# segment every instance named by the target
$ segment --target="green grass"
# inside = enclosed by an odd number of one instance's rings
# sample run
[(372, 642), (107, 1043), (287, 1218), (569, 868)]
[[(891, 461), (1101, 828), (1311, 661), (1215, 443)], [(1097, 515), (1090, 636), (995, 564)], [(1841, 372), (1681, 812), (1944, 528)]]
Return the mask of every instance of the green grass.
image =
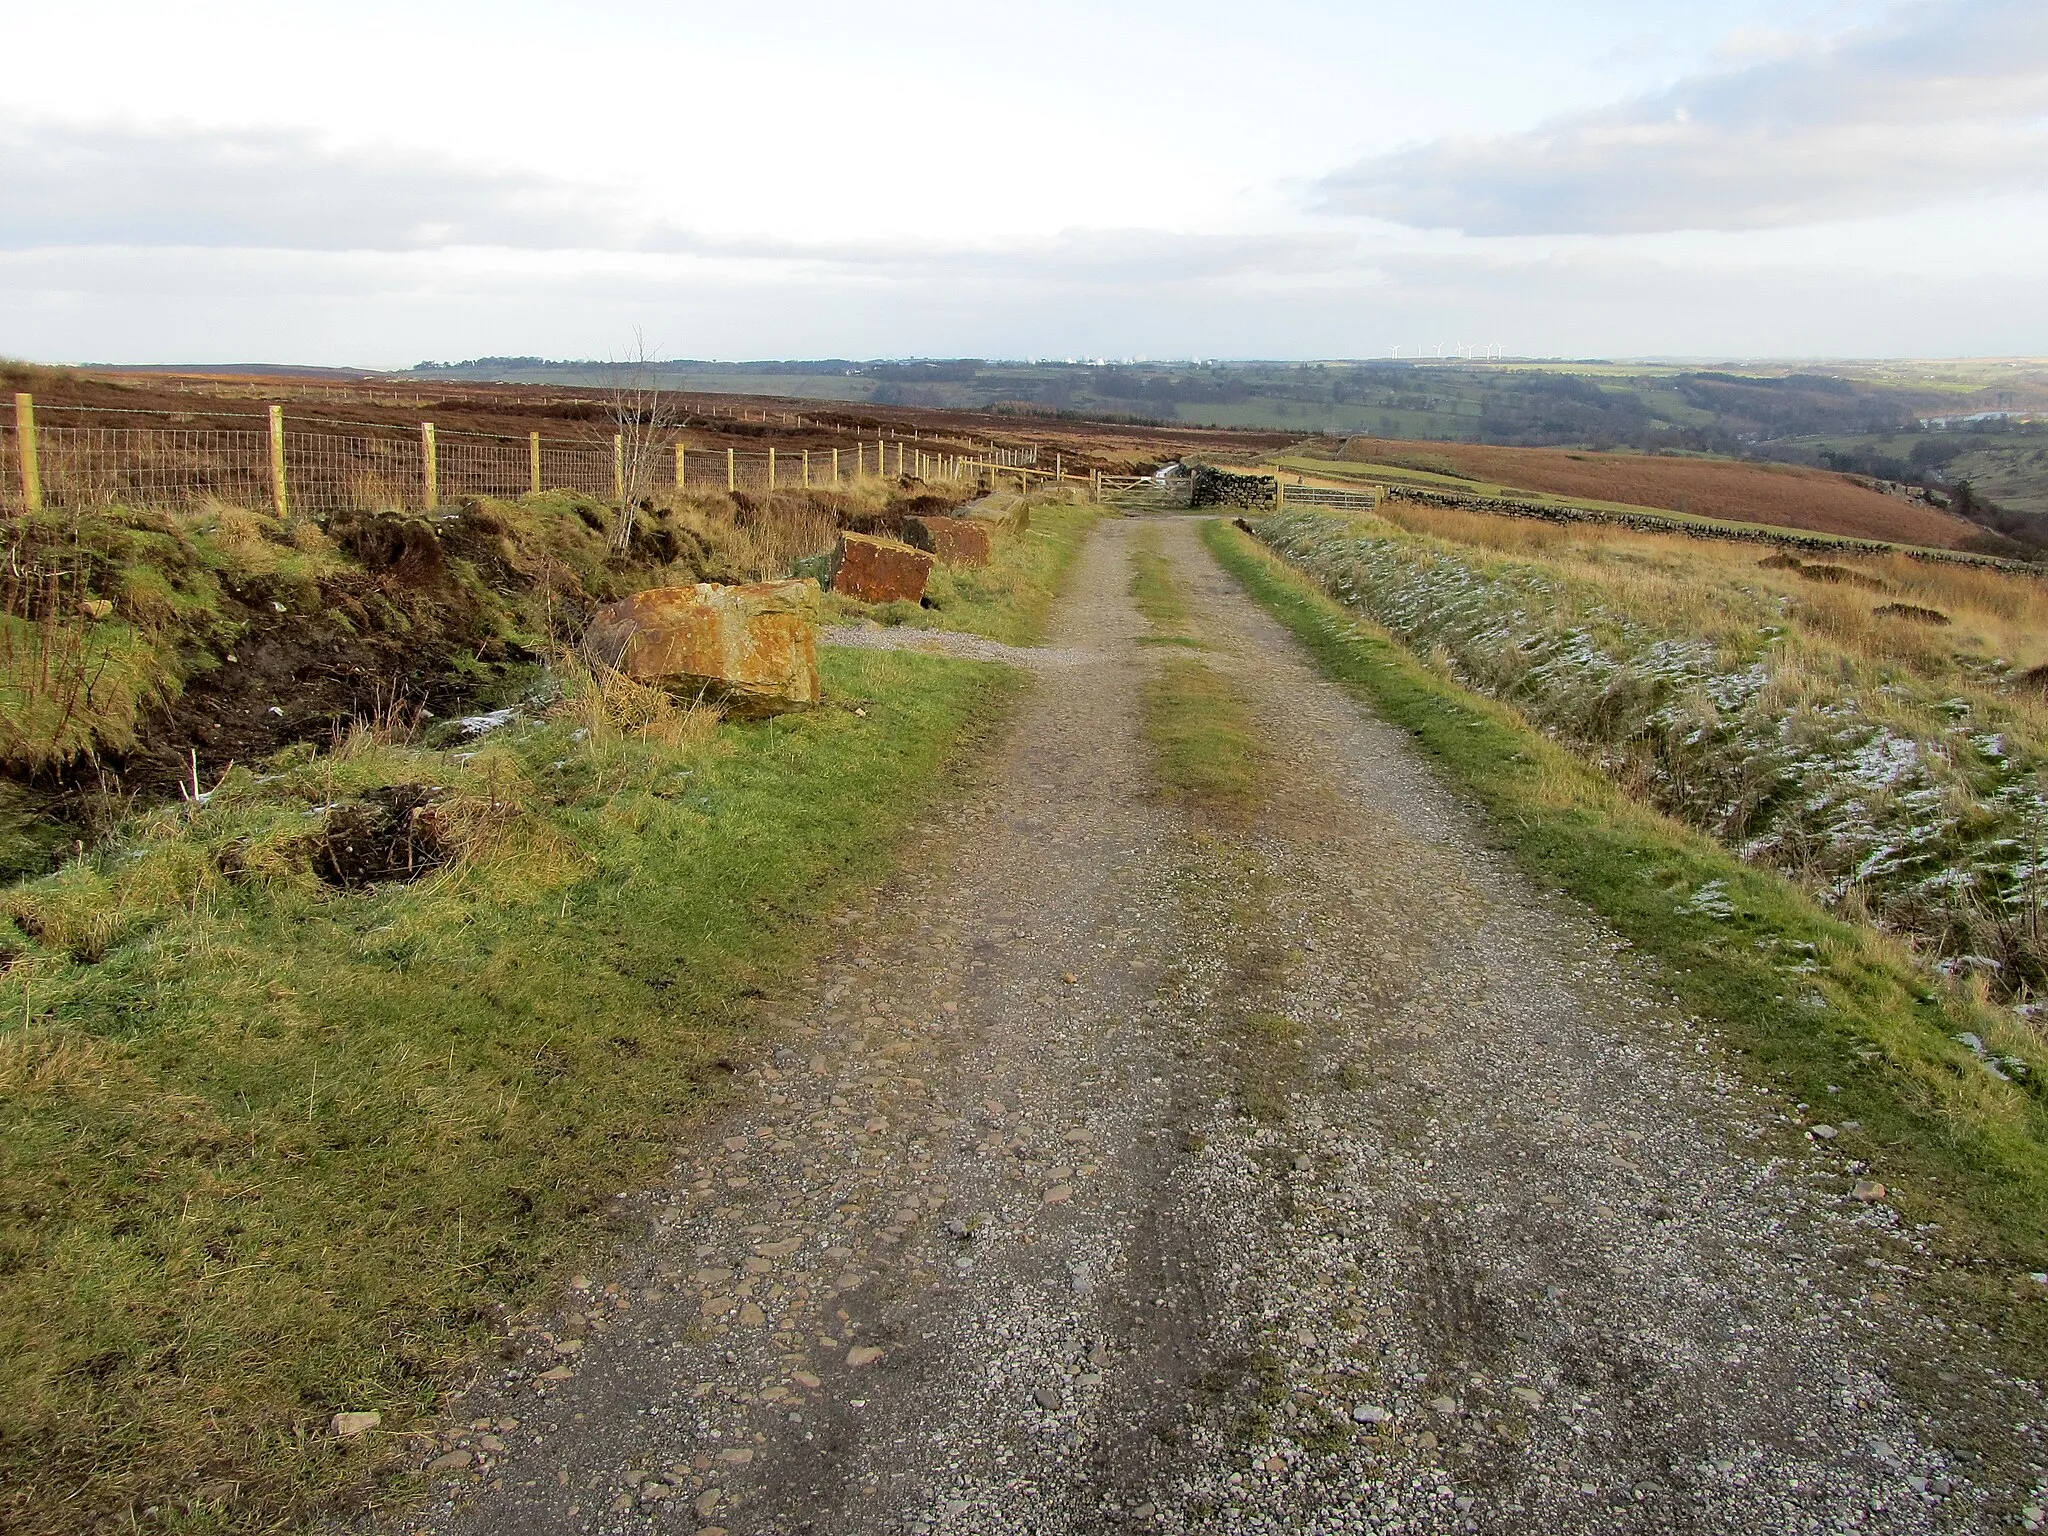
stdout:
[(1144, 689), (1145, 733), (1153, 751), (1154, 771), (1165, 794), (1225, 820), (1243, 820), (1259, 803), (1265, 753), (1248, 711), (1230, 682), (1202, 660), (1188, 657), (1166, 657)]
[[(2038, 1309), (2004, 1305), (2019, 1294), (2014, 1272), (2048, 1267), (2048, 1113), (2040, 1082), (2003, 1082), (1982, 1067), (1954, 1037), (1969, 1030), (1993, 1039), (1997, 1015), (1958, 993), (1938, 990), (1882, 934), (1828, 915), (1791, 884), (1624, 796), (1589, 765), (1529, 727), (1510, 709), (1471, 693), (1418, 660), (1374, 624), (1335, 602), (1249, 537), (1217, 522), (1202, 534), (1217, 559), (1296, 635), (1327, 673), (1413, 735), (1450, 780), (1483, 803), (1500, 835), (1535, 877), (1588, 904), (1658, 963), (1685, 1004), (1721, 1029), (1737, 1063), (1753, 1078), (1814, 1107), (1814, 1119), (1860, 1122), (1835, 1147), (1869, 1162), (1908, 1219), (1940, 1224), (1932, 1240), (1951, 1261), (1964, 1295), (2002, 1310), (2009, 1342), (2039, 1355)], [(1692, 892), (1722, 881), (1734, 915), (1718, 920), (1689, 906)]]
[(396, 1449), (393, 1438), (345, 1454), (321, 1430), (337, 1409), (378, 1409), (389, 1432), (431, 1413), (453, 1367), (478, 1347), (500, 1311), (534, 1301), (604, 1234), (605, 1194), (660, 1179), (677, 1137), (772, 1030), (777, 998), (817, 943), (811, 918), (873, 879), (897, 833), (1004, 705), (1011, 673), (922, 655), (827, 651), (827, 688), (867, 712), (830, 708), (673, 747), (631, 737), (579, 754), (566, 721), (532, 728), (502, 749), (504, 783), (524, 775), (527, 822), (495, 855), (417, 885), (319, 897), (291, 878), (239, 882), (210, 869), (202, 841), (166, 839), (186, 869), (182, 894), (123, 930), (93, 965), (37, 949), (0, 986), (15, 1001), (0, 1070), (0, 1521), (19, 1532), (79, 1530), (92, 1517), (153, 1504), (183, 1512), (184, 1530), (252, 1529), (309, 1518)]
[(1185, 623), (1188, 615), (1185, 602), (1177, 586), (1172, 580), (1168, 562), (1142, 534), (1132, 554), (1134, 574), (1130, 590), (1141, 613), (1157, 632), (1149, 639), (1166, 644), (1194, 644), (1191, 638), (1171, 632)]
[[(162, 1526), (191, 1532), (273, 1530), (400, 1497), (413, 1485), (403, 1431), (435, 1414), (445, 1390), (506, 1313), (538, 1302), (610, 1241), (609, 1194), (660, 1181), (681, 1139), (777, 1030), (779, 1003), (822, 941), (821, 916), (877, 880), (901, 831), (1004, 715), (1018, 673), (929, 655), (825, 649), (827, 707), (765, 723), (714, 725), (636, 689), (572, 691), (566, 708), (457, 752), (358, 735), (329, 754), (294, 747), (257, 772), (236, 768), (203, 808), (158, 807), (55, 874), (0, 894), (0, 1528), (56, 1534), (158, 1508)], [(314, 874), (321, 808), (408, 784), (434, 785), (459, 861), (416, 882), (342, 892)], [(1095, 514), (1056, 507), (941, 612), (1013, 640), (1032, 640)], [(380, 1411), (383, 1428), (344, 1450), (324, 1430), (340, 1409)]]
[(1241, 1113), (1271, 1125), (1287, 1120), (1289, 1094), (1300, 1080), (1306, 1048), (1307, 1031), (1293, 1020), (1274, 1012), (1254, 1011), (1244, 1015), (1238, 1026), (1240, 1054), (1237, 1076), (1237, 1096)]
[[(1145, 683), (1142, 704), (1145, 736), (1152, 750), (1153, 771), (1163, 793), (1221, 821), (1243, 821), (1260, 802), (1265, 751), (1248, 708), (1227, 678), (1197, 656), (1162, 656)], [(1171, 631), (1189, 617), (1187, 605), (1165, 561), (1147, 535), (1141, 535), (1133, 554), (1132, 595), (1154, 628), (1153, 641), (1167, 645), (1200, 646), (1197, 640)]]

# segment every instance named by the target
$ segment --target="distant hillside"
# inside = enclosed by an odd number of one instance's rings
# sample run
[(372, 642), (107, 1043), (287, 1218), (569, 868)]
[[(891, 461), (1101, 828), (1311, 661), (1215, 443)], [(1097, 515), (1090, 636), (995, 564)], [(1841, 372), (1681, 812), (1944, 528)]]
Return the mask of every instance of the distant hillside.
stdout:
[(1393, 465), (1534, 492), (1666, 509), (1720, 519), (1800, 528), (1831, 534), (1951, 548), (1984, 548), (1985, 529), (1933, 506), (1880, 492), (1837, 473), (1791, 466), (1699, 458), (1362, 438), (1344, 444), (1344, 460)]

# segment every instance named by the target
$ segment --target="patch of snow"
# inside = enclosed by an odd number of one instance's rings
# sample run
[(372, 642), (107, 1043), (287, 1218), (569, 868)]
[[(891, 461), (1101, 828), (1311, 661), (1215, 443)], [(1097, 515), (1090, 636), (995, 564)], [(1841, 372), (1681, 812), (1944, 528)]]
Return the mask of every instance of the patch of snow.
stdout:
[(494, 731), (508, 724), (516, 717), (517, 711), (515, 707), (508, 707), (480, 714), (461, 718), (456, 722), (465, 738), (476, 738)]

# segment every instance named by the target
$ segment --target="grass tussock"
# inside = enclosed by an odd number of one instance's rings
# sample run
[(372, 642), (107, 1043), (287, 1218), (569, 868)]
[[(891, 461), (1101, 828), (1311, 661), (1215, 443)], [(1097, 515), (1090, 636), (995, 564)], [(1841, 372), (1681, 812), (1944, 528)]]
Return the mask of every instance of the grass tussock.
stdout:
[[(1477, 797), (1531, 872), (1589, 904), (1658, 962), (1688, 1007), (1716, 1023), (1745, 1070), (1796, 1099), (1825, 1106), (1850, 1154), (1867, 1160), (1912, 1220), (1939, 1224), (1941, 1246), (1958, 1264), (1954, 1284), (1978, 1300), (2004, 1309), (2008, 1277), (2048, 1258), (2048, 1050), (1979, 984), (1937, 985), (1894, 937), (1828, 912), (1798, 885), (1643, 803), (1519, 713), (1428, 666), (1395, 631), (1373, 622), (1251, 539), (1217, 523), (1204, 536), (1220, 560), (1303, 641), (1326, 671), (1417, 737), (1453, 781)], [(2033, 1336), (2032, 1314), (2014, 1306), (2008, 1319), (2017, 1341)]]

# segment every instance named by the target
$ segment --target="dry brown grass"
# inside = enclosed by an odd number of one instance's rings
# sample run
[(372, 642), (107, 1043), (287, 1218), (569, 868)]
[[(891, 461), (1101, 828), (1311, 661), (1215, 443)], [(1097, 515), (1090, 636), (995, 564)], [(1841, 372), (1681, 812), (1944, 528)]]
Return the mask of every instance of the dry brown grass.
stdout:
[(1942, 511), (1881, 494), (1842, 475), (1800, 467), (1702, 459), (1433, 442), (1421, 443), (1360, 437), (1346, 443), (1343, 458), (1454, 473), (1497, 485), (1550, 494), (1678, 511), (1697, 516), (1807, 529), (1842, 536), (1885, 540), (1935, 547), (1961, 547), (1984, 532), (1974, 524)]
[[(771, 580), (788, 576), (797, 561), (830, 551), (845, 521), (876, 514), (907, 494), (899, 481), (872, 475), (844, 481), (838, 488), (765, 492), (693, 491), (667, 494), (661, 499), (680, 525), (706, 544), (723, 566), (742, 579)], [(930, 488), (943, 494), (959, 487), (936, 481)]]
[(566, 651), (554, 658), (551, 668), (561, 695), (549, 715), (583, 730), (593, 748), (633, 737), (667, 748), (681, 748), (706, 742), (714, 735), (720, 717), (717, 707), (700, 701), (679, 700), (667, 690), (638, 681), (610, 667), (593, 664), (577, 652)]
[[(1737, 639), (1764, 624), (1789, 622), (1795, 633), (1872, 664), (1900, 665), (1922, 675), (1941, 676), (1966, 663), (2003, 659), (2015, 673), (2048, 663), (2048, 583), (2025, 573), (1917, 561), (1903, 554), (1861, 557), (1830, 554), (1826, 567), (1855, 579), (1812, 580), (1801, 565), (1759, 555), (1754, 546), (1635, 531), (1601, 524), (1559, 525), (1396, 501), (1384, 504), (1377, 515), (1407, 531), (1554, 565), (1566, 574), (1595, 580), (1620, 609), (1655, 624), (1681, 622), (1705, 635)], [(1939, 629), (1876, 611), (1900, 603), (1935, 610), (1953, 622)]]
[[(736, 573), (752, 580), (772, 580), (788, 576), (796, 561), (830, 550), (838, 534), (841, 496), (833, 495), (829, 501), (814, 496), (779, 494), (748, 499), (743, 505), (723, 496), (686, 498), (677, 509), (683, 520), (711, 543)], [(851, 496), (842, 499), (860, 505)]]

